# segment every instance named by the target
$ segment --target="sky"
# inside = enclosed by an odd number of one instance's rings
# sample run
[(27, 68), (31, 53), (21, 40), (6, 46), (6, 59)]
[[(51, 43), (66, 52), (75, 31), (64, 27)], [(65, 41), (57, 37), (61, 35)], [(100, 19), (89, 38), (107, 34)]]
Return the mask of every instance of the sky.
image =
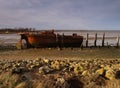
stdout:
[(30, 28), (43, 29), (56, 29), (83, 30), (120, 30), (120, 0), (0, 0), (0, 28), (17, 28), (22, 27), (26, 28), (26, 27)]

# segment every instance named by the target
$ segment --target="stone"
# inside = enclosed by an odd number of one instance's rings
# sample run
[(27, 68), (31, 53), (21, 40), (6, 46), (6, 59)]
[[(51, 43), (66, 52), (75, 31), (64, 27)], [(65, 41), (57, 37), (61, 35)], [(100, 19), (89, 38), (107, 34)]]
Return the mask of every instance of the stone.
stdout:
[(105, 71), (104, 68), (99, 68), (101, 69), (96, 70), (96, 73), (100, 75), (103, 75), (104, 71)]
[(60, 61), (60, 65), (63, 67), (67, 64), (63, 61)]
[(120, 70), (118, 71), (116, 71), (115, 77), (116, 79), (120, 79)]
[(113, 63), (112, 68), (116, 70), (120, 70), (120, 64), (114, 64)]
[(42, 74), (47, 74), (53, 71), (54, 70), (47, 66), (43, 66), (39, 68), (39, 73)]
[(61, 68), (61, 67), (60, 63), (56, 60), (56, 61), (51, 63), (51, 68), (55, 69), (56, 70), (60, 70)]
[(32, 69), (36, 67), (36, 65), (30, 65), (31, 70)]
[(54, 64), (60, 64), (58, 60), (55, 60)]
[(103, 67), (105, 68), (103, 69), (107, 70), (111, 70), (111, 67), (108, 65), (107, 65)]
[(70, 86), (66, 80), (62, 77), (58, 77), (56, 82), (57, 88), (70, 88)]
[(71, 77), (67, 80), (67, 82), (69, 85), (69, 87), (67, 88), (83, 88), (84, 84), (80, 79), (79, 77), (75, 76)]
[(60, 70), (60, 65), (58, 64), (52, 64), (51, 67), (56, 70)]
[(110, 80), (111, 80), (115, 79), (115, 75), (113, 70), (107, 70), (105, 74), (105, 77), (109, 79)]
[(13, 68), (12, 71), (12, 73), (17, 73), (17, 74), (21, 73), (21, 72), (20, 68)]
[(105, 66), (103, 64), (99, 66), (102, 68)]
[(85, 70), (86, 71), (83, 71), (81, 75), (84, 76), (90, 76), (90, 75), (89, 71)]
[(15, 67), (17, 68), (12, 68), (12, 73), (16, 73), (19, 74), (24, 73), (29, 71), (30, 70), (26, 67)]
[(80, 73), (84, 70), (82, 66), (78, 64), (76, 64), (74, 68), (74, 72), (75, 74), (79, 74)]
[(105, 77), (109, 79), (110, 80), (115, 79), (115, 74), (113, 69), (108, 65), (107, 65), (104, 67), (105, 71)]
[(43, 59), (43, 62), (48, 64), (49, 62), (49, 60), (47, 59)]
[(61, 77), (60, 77), (58, 78), (57, 79), (57, 83), (63, 84), (65, 81), (65, 79)]
[(21, 75), (21, 80), (23, 81), (28, 80), (32, 80), (32, 77), (30, 73), (25, 73)]

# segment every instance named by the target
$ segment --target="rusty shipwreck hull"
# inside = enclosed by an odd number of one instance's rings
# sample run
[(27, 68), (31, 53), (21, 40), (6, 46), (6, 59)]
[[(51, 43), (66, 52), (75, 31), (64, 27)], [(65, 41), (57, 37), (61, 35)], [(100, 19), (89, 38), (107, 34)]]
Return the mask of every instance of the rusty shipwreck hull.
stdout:
[(27, 48), (36, 47), (80, 47), (83, 41), (83, 36), (79, 36), (76, 34), (70, 35), (66, 35), (62, 34), (64, 35), (55, 34), (54, 31), (43, 31), (45, 32), (35, 33), (23, 33), (19, 34), (21, 35), (21, 40), (25, 40), (26, 42)]

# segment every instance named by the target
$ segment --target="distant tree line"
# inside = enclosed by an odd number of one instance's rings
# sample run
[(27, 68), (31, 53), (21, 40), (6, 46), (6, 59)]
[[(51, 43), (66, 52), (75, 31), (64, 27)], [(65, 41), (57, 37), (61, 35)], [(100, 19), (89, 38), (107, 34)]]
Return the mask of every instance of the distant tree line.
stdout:
[(35, 28), (1, 28), (0, 31), (1, 35), (3, 33), (15, 33), (24, 32), (35, 31)]

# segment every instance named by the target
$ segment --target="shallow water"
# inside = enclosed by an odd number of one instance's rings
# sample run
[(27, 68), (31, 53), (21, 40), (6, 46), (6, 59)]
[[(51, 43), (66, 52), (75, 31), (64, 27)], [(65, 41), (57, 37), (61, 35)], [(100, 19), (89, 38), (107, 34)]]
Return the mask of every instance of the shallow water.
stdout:
[(0, 34), (0, 45), (12, 45), (10, 44), (14, 45), (19, 41), (20, 37), (20, 35), (16, 34)]
[[(55, 32), (57, 35), (57, 33), (62, 34), (64, 33), (64, 35), (72, 35), (74, 33), (78, 33), (76, 34), (84, 36), (84, 40), (83, 45), (85, 45), (85, 41), (87, 33), (89, 33), (89, 36), (88, 45), (91, 46), (95, 43), (94, 42), (95, 33), (97, 33), (98, 40), (97, 41), (97, 45), (100, 46), (101, 46), (102, 42), (102, 37), (104, 32), (105, 33), (105, 37), (106, 37), (105, 41), (105, 45), (107, 45), (107, 43), (110, 45), (116, 45), (116, 40), (117, 36), (120, 36), (120, 31), (66, 31), (68, 32), (64, 31), (58, 31), (60, 32)], [(18, 34), (0, 34), (0, 45), (12, 45), (10, 44), (15, 45), (16, 45), (16, 44), (19, 40), (20, 39), (20, 35)], [(120, 43), (119, 44), (120, 46)]]
[[(112, 46), (116, 45), (116, 40), (119, 35), (120, 38), (120, 31), (74, 31), (66, 32), (62, 31), (64, 32), (56, 32), (57, 33), (63, 34), (64, 33), (64, 35), (72, 35), (74, 33), (78, 33), (76, 34), (84, 36), (84, 40), (83, 45), (85, 45), (85, 42), (87, 34), (88, 32), (89, 36), (88, 45), (91, 46), (95, 45), (94, 44), (94, 39), (96, 32), (97, 34), (97, 39), (98, 37), (97, 41), (97, 45), (100, 46), (102, 45), (102, 39), (104, 32), (105, 34), (105, 38), (106, 36), (105, 40), (106, 41), (104, 42), (106, 46), (108, 44)], [(120, 43), (119, 44), (120, 46)]]

